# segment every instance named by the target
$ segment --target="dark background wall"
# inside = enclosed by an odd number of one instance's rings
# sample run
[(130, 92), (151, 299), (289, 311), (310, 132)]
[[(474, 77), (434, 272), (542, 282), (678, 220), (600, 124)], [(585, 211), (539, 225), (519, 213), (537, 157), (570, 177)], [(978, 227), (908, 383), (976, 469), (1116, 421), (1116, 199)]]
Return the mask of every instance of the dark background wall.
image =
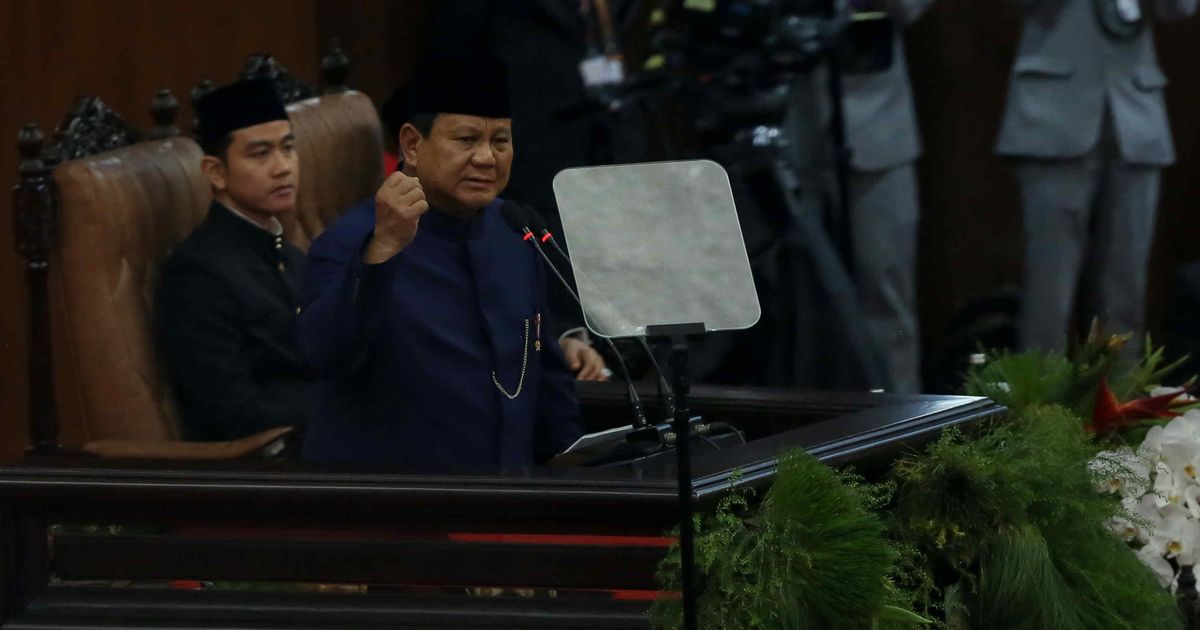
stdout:
[[(220, 0), (165, 2), (146, 0), (14, 0), (0, 4), (0, 135), (8, 148), (0, 149), (0, 183), (15, 184), (16, 156), (13, 140), (23, 122), (36, 122), (48, 133), (79, 94), (97, 95), (141, 128), (149, 128), (148, 102), (157, 89), (168, 86), (183, 103), (179, 126), (191, 124), (186, 92), (203, 76), (219, 84), (232, 79), (247, 54), (269, 51), (298, 77), (316, 83), (319, 61), (331, 37), (337, 37), (352, 60), (350, 83), (379, 100), (411, 73), (413, 60), (424, 44), (430, 0), (362, 0), (352, 3), (327, 0)], [(1015, 186), (1006, 164), (990, 154), (999, 123), (1007, 76), (1019, 31), (1019, 15), (1010, 0), (943, 0), (909, 32), (910, 62), (926, 148), (920, 167), (924, 216), (921, 229), (920, 294), (926, 345), (935, 344), (957, 306), (1005, 284), (1016, 284), (1020, 273), (1020, 223)], [(1193, 216), (1200, 203), (1200, 92), (1193, 60), (1200, 58), (1200, 18), (1158, 28), (1161, 63), (1173, 83), (1167, 95), (1180, 162), (1166, 172), (1151, 284), (1151, 324), (1161, 326), (1169, 271), (1179, 262), (1200, 257)], [(11, 198), (0, 195), (0, 462), (16, 458), (24, 447), (26, 431), (26, 309), (22, 261), (14, 250)]]

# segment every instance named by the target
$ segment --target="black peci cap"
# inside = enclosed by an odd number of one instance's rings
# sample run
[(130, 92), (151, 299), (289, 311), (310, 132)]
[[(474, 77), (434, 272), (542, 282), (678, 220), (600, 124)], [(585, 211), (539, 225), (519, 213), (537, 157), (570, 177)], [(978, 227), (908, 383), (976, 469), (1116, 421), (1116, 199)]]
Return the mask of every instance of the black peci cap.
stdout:
[(380, 118), (385, 131), (388, 135), (394, 141), (401, 127), (412, 118), (412, 90), (410, 85), (406, 84), (397, 88), (383, 103), (380, 109)]
[(468, 58), (455, 58), (443, 57), (428, 60), (419, 67), (413, 87), (411, 115), (447, 113), (496, 118), (511, 118), (511, 111), (507, 66), (498, 60), (478, 57)]
[(197, 141), (206, 148), (224, 135), (243, 128), (278, 120), (289, 120), (283, 103), (270, 80), (264, 79), (253, 79), (233, 83), (213, 90), (198, 99), (195, 105), (198, 123)]

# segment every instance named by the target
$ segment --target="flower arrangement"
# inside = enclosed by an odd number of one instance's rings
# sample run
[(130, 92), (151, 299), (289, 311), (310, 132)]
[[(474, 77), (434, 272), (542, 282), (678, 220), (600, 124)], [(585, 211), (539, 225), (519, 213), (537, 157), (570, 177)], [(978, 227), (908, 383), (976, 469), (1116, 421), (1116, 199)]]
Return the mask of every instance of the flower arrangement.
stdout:
[[(1152, 426), (1138, 448), (1124, 447), (1099, 453), (1089, 466), (1098, 477), (1098, 490), (1119, 496), (1125, 513), (1111, 520), (1108, 527), (1137, 549), (1137, 556), (1156, 574), (1163, 585), (1175, 588), (1182, 568), (1194, 566), (1200, 554), (1200, 410), (1192, 409), (1162, 425)], [(1195, 403), (1183, 390), (1157, 391), (1152, 397), (1165, 397), (1173, 402)]]
[[(992, 398), (1011, 409), (1008, 420), (968, 430), (947, 430), (938, 441), (897, 461), (880, 484), (833, 472), (799, 453), (785, 457), (775, 486), (760, 497), (734, 494), (712, 514), (696, 517), (700, 607), (707, 627), (737, 630), (756, 628), (900, 628), (926, 624), (952, 630), (1043, 628), (1090, 630), (1179, 630), (1187, 620), (1166, 586), (1179, 582), (1181, 593), (1188, 593), (1181, 577), (1200, 556), (1200, 410), (1178, 390), (1150, 390), (1172, 370), (1160, 348), (1133, 360), (1122, 357), (1127, 338), (1094, 333), (1070, 354), (1037, 351), (992, 355), (965, 375), (964, 393)], [(652, 617), (657, 628), (679, 627), (678, 599), (657, 601)], [(677, 550), (660, 566), (663, 591), (676, 591)]]

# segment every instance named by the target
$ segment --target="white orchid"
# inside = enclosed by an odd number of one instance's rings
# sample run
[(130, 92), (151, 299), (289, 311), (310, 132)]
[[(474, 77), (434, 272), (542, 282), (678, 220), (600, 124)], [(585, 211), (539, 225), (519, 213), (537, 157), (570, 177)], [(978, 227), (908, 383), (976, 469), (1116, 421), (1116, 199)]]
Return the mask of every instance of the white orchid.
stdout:
[(1156, 505), (1160, 508), (1170, 505), (1176, 505), (1183, 507), (1185, 491), (1190, 481), (1186, 474), (1181, 470), (1176, 470), (1166, 463), (1161, 461), (1156, 464), (1153, 485), (1153, 491), (1156, 501)]
[(1131, 511), (1139, 525), (1136, 535), (1137, 539), (1143, 544), (1149, 543), (1149, 534), (1162, 519), (1156, 496), (1152, 493), (1148, 493), (1136, 501)]
[[(1127, 497), (1122, 500), (1123, 514), (1114, 517), (1106, 524), (1109, 530), (1121, 537), (1125, 542), (1132, 542), (1136, 539), (1145, 542), (1142, 538), (1143, 530), (1140, 524), (1149, 521), (1138, 514), (1139, 498)], [(1152, 504), (1150, 509), (1158, 510)]]
[(1187, 393), (1185, 388), (1176, 386), (1174, 387), (1162, 386), (1158, 386), (1150, 387), (1149, 394), (1150, 397), (1155, 397), (1173, 393), (1178, 394), (1174, 400), (1184, 400), (1189, 401), (1196, 400), (1196, 398)]
[(1137, 453), (1142, 457), (1150, 461), (1157, 460), (1162, 446), (1164, 429), (1163, 425), (1157, 425), (1150, 428), (1142, 442), (1137, 449)]
[(1200, 442), (1164, 442), (1161, 448), (1158, 459), (1159, 463), (1170, 468), (1180, 483), (1189, 483), (1193, 484), (1200, 483), (1197, 478), (1200, 473)]
[(1162, 444), (1177, 442), (1196, 444), (1200, 442), (1200, 410), (1193, 409), (1173, 419), (1164, 426), (1162, 434)]
[(1147, 547), (1153, 548), (1159, 554), (1168, 559), (1175, 558), (1180, 564), (1187, 565), (1194, 564), (1197, 547), (1200, 542), (1200, 523), (1192, 518), (1190, 512), (1181, 505), (1170, 504), (1160, 509), (1161, 518), (1152, 524)]
[(1184, 491), (1184, 505), (1189, 511), (1193, 519), (1200, 519), (1200, 486), (1196, 485), (1188, 485)]
[(1165, 587), (1173, 584), (1175, 577), (1175, 573), (1170, 563), (1160, 554), (1154, 549), (1148, 546), (1146, 546), (1137, 551), (1137, 555), (1147, 567), (1149, 567), (1159, 580), (1161, 584)]

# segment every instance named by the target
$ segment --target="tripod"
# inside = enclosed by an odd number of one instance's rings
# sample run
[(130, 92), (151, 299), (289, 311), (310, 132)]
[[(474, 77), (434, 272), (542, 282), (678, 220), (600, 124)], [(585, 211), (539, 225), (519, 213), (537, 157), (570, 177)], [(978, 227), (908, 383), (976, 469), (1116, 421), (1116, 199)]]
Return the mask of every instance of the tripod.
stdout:
[(787, 147), (779, 129), (764, 126), (735, 136), (733, 142), (713, 149), (709, 155), (727, 167), (759, 293), (765, 297), (762, 321), (752, 330), (709, 335), (716, 343), (707, 342), (695, 352), (694, 371), (701, 380), (741, 381), (746, 384), (837, 389), (888, 389), (891, 385), (877, 348), (860, 324), (862, 317), (852, 276), (826, 225), (826, 209), (830, 201), (828, 172), (820, 168), (797, 171), (786, 151)]

